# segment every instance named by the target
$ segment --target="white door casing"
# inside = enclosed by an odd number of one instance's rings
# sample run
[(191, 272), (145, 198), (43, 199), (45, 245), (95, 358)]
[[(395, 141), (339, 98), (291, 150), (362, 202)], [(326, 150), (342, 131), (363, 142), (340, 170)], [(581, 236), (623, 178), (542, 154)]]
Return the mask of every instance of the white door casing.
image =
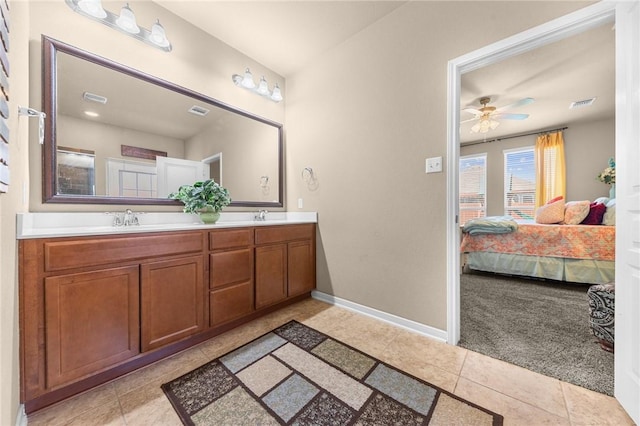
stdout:
[(640, 424), (640, 166), (640, 2), (622, 2), (618, 5), (616, 13), (616, 211), (616, 286), (615, 309), (615, 396), (636, 423)]
[(615, 376), (615, 396), (636, 423), (640, 423), (640, 197), (640, 129), (640, 92), (638, 80), (640, 76), (640, 14), (638, 0), (621, 2), (605, 1), (600, 2), (452, 60), (448, 63), (447, 170), (447, 304), (447, 342), (456, 345), (460, 338), (460, 259), (459, 255), (460, 247), (458, 219), (458, 199), (460, 96), (460, 78), (462, 74), (608, 23), (616, 22), (616, 146), (618, 206), (616, 224), (616, 333)]

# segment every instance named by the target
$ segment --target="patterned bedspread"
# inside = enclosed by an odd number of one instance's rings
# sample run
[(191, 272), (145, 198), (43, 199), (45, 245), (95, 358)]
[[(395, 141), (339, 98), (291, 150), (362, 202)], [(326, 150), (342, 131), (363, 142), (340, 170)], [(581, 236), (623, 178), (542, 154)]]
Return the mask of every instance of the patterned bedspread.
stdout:
[(476, 251), (502, 253), (508, 253), (535, 256), (557, 257), (578, 259), (615, 260), (615, 226), (591, 225), (548, 225), (518, 222), (518, 231), (506, 234), (490, 234), (476, 235), (464, 234), (460, 252), (472, 252)]

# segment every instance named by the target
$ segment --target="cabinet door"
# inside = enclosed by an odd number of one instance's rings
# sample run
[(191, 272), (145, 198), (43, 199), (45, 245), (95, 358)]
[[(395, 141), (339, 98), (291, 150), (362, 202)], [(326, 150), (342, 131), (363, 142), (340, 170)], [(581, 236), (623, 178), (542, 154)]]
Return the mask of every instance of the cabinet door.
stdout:
[(255, 252), (255, 274), (256, 296), (256, 310), (286, 299), (287, 295), (287, 255), (287, 244), (280, 244), (266, 246), (256, 247)]
[(46, 352), (46, 387), (49, 388), (64, 384), (115, 365), (139, 353), (139, 271), (137, 265), (85, 273), (73, 274), (46, 278), (44, 285)]
[(312, 241), (300, 241), (296, 242), (292, 242), (288, 244), (288, 297), (295, 296), (312, 291), (315, 287), (315, 251)]
[(194, 256), (178, 259), (141, 264), (141, 339), (142, 351), (148, 351), (182, 339), (204, 329), (204, 303), (203, 256)]

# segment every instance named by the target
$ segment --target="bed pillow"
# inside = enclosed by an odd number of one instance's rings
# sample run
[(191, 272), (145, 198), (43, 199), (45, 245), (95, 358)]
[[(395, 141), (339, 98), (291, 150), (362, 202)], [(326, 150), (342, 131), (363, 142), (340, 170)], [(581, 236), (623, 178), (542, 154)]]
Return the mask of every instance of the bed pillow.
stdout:
[(559, 199), (552, 203), (541, 206), (536, 210), (535, 215), (535, 222), (542, 224), (553, 224), (562, 222), (564, 219), (565, 211), (565, 204), (563, 199), (559, 197)]
[(616, 205), (616, 201), (615, 199), (611, 199), (606, 205), (606, 209), (602, 222), (603, 225), (611, 226), (615, 226), (615, 217)]
[(562, 200), (564, 197), (561, 195), (562, 196), (558, 196), (550, 200), (545, 204), (549, 205), (547, 204), (552, 204), (558, 201), (558, 200)]
[(590, 201), (585, 200), (583, 201), (570, 201), (565, 204), (564, 221), (563, 223), (569, 225), (578, 225), (586, 218), (589, 213), (590, 209)]
[(593, 201), (596, 203), (606, 204), (605, 205), (611, 200), (607, 197), (600, 197), (596, 199)]
[(590, 204), (590, 209), (589, 213), (585, 219), (580, 223), (586, 225), (599, 225), (602, 223), (603, 217), (606, 211), (606, 205), (601, 203), (594, 202)]

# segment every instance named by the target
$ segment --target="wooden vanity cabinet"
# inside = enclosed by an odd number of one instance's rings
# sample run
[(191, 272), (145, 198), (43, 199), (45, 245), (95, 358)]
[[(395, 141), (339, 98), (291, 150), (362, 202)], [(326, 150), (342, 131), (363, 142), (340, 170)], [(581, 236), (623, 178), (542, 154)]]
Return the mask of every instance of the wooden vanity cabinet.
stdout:
[(224, 229), (209, 232), (209, 291), (209, 324), (212, 328), (251, 314), (254, 310), (254, 281), (253, 228), (242, 228), (238, 229)]
[(29, 413), (183, 350), (243, 323), (307, 297), (315, 285), (315, 224), (305, 224), (94, 236), (27, 239), (19, 240), (21, 399)]
[(19, 241), (19, 252), (22, 398), (28, 411), (51, 403), (96, 384), (117, 376), (144, 364), (145, 353), (204, 331), (205, 321), (204, 257), (207, 233), (190, 231), (116, 236), (30, 239)]
[(301, 224), (283, 227), (277, 226), (257, 227), (255, 231), (255, 255), (256, 309), (260, 309), (299, 295), (311, 292), (315, 287), (315, 224)]

